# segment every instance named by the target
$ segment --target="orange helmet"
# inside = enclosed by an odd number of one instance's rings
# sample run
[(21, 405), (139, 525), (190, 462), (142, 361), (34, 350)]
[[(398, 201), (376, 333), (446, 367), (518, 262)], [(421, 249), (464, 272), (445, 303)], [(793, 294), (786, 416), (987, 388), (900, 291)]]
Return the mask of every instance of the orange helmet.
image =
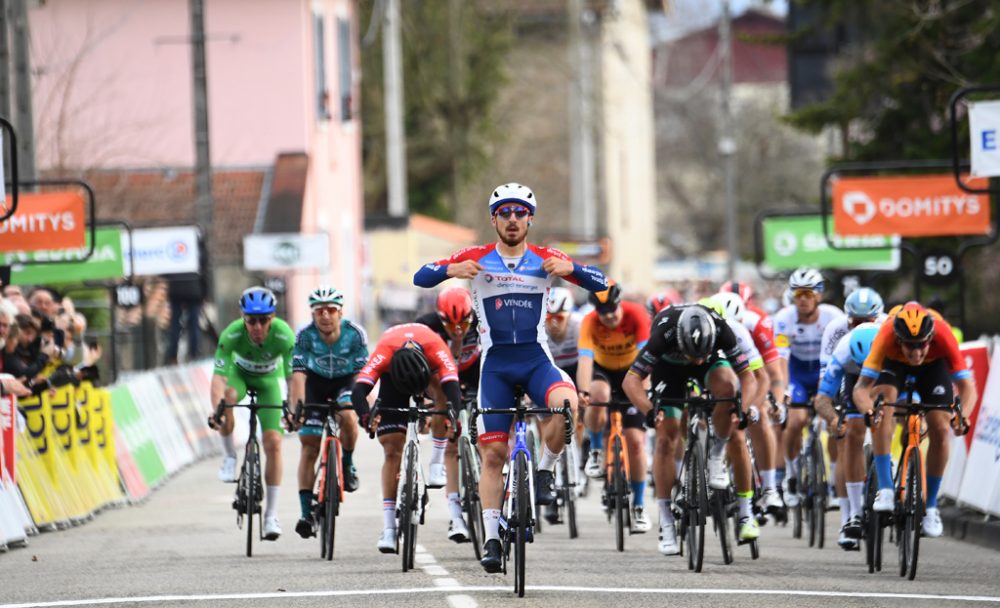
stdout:
[(932, 338), (935, 330), (935, 317), (925, 308), (917, 302), (911, 301), (902, 306), (893, 320), (893, 329), (898, 340), (905, 342), (926, 342)]
[(454, 325), (458, 325), (469, 320), (472, 313), (472, 301), (471, 296), (466, 289), (459, 287), (451, 287), (440, 292), (437, 298), (437, 311), (439, 316), (442, 321)]

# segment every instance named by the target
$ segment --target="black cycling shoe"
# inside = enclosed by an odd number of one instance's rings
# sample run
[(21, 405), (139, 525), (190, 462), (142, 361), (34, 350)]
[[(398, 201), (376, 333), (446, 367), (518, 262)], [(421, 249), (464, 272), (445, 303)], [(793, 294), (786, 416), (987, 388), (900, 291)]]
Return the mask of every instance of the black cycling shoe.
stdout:
[(538, 470), (535, 476), (536, 504), (541, 505), (549, 505), (555, 503), (554, 479), (554, 475), (552, 471)]
[(850, 518), (847, 524), (843, 527), (843, 531), (846, 537), (855, 540), (860, 540), (864, 535), (860, 517), (855, 516)]
[(306, 539), (316, 536), (314, 520), (311, 515), (310, 516), (298, 519), (295, 529), (296, 532), (301, 538)]
[(480, 563), (487, 573), (498, 573), (502, 571), (502, 549), (501, 542), (497, 539), (491, 539), (486, 541), (483, 548), (483, 556)]
[(554, 502), (545, 507), (544, 519), (550, 524), (554, 525), (563, 523), (560, 514), (558, 505)]
[(347, 492), (355, 492), (359, 487), (359, 482), (354, 465), (352, 464), (349, 466), (345, 467), (342, 472), (344, 479), (344, 490)]

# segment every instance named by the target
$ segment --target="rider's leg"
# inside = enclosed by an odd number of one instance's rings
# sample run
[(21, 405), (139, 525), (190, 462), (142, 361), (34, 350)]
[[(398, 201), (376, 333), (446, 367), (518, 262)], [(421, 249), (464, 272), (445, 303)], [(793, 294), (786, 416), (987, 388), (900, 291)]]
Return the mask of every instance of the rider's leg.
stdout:
[(861, 517), (863, 505), (864, 483), (866, 473), (864, 466), (864, 442), (866, 427), (862, 417), (848, 419), (847, 424), (847, 435), (843, 453), (841, 469), (844, 473), (846, 490), (850, 506), (850, 517)]
[(299, 437), (301, 445), (300, 461), (298, 467), (298, 482), (301, 517), (306, 520), (311, 514), (313, 495), (313, 489), (315, 482), (315, 465), (320, 449), (321, 436), (316, 435), (304, 434), (300, 432)]
[(282, 461), (281, 442), (282, 434), (280, 430), (267, 429), (262, 432), (265, 459), (264, 480), (265, 478), (267, 500), (265, 517), (275, 516), (277, 512), (278, 491), (282, 480)]
[(789, 479), (795, 479), (799, 478), (798, 462), (803, 440), (803, 431), (808, 421), (808, 411), (798, 408), (790, 408), (787, 413), (786, 426), (783, 436), (784, 441), (785, 477)]
[(384, 454), (384, 460), (382, 468), (382, 482), (384, 529), (395, 529), (395, 514), (396, 500), (402, 453), (405, 442), (405, 434), (401, 432), (389, 432), (380, 435), (378, 439), (383, 448)]
[(656, 423), (656, 441), (654, 454), (653, 469), (655, 488), (661, 526), (668, 525), (674, 521), (670, 508), (671, 492), (676, 476), (675, 453), (680, 441), (680, 410), (673, 409), (669, 412), (665, 412), (664, 417)]
[(499, 539), (499, 524), (502, 500), (504, 491), (502, 470), (508, 456), (506, 436), (502, 440), (480, 443), (480, 451), (482, 458), (480, 480), (480, 497), (483, 509), (483, 519), (485, 540)]
[(343, 468), (349, 468), (353, 463), (353, 454), (357, 441), (359, 433), (358, 418), (356, 413), (352, 410), (347, 410), (339, 413), (340, 435)]
[[(882, 407), (881, 414), (881, 419), (878, 425), (872, 429), (872, 445), (878, 480), (879, 489), (891, 489), (893, 485), (891, 470), (891, 444), (895, 427), (894, 407)], [(898, 398), (898, 391), (895, 386), (888, 384), (878, 384), (873, 390), (874, 397), (883, 396), (883, 403), (894, 403)]]
[[(219, 432), (222, 440), (225, 456), (235, 458), (236, 452), (233, 434), (235, 426), (235, 409), (229, 408), (224, 411), (224, 418)], [(235, 405), (239, 400), (241, 395), (245, 392), (245, 387), (241, 393), (239, 389), (232, 386), (227, 386), (224, 392), (224, 400), (227, 405)]]
[(926, 477), (927, 485), (926, 492), (926, 507), (931, 508), (937, 507), (937, 499), (942, 479), (949, 457), (951, 431), (950, 430), (950, 412), (934, 411), (926, 414), (929, 444), (926, 459)]
[[(538, 466), (539, 470), (552, 470), (555, 460), (565, 447), (565, 420), (563, 416), (554, 413), (544, 436), (544, 444), (543, 454)], [(557, 385), (549, 391), (546, 401), (547, 407), (551, 409), (563, 407), (564, 403), (568, 400), (571, 410), (575, 411), (577, 406), (577, 395), (574, 387), (569, 383)], [(545, 466), (548, 458), (551, 458), (551, 466)]]
[(772, 489), (776, 488), (774, 458), (776, 445), (773, 431), (770, 424), (770, 418), (766, 415), (761, 415), (757, 421), (751, 424), (748, 430), (753, 444), (762, 482), (762, 489)]
[(646, 441), (646, 434), (643, 429), (635, 428), (626, 428), (623, 432), (625, 438), (629, 462), (631, 487), (633, 494), (633, 506), (644, 506), (644, 499), (648, 464), (647, 466), (645, 445)]

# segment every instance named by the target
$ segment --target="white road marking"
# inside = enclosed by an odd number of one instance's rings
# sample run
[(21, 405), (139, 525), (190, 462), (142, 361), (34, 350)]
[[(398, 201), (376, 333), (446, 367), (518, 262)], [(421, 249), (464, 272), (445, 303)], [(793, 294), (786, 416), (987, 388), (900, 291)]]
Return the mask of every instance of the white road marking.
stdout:
[(430, 564), (437, 563), (435, 559), (432, 554), (426, 553), (416, 553), (414, 556), (415, 563), (420, 564)]
[(447, 601), (452, 608), (477, 608), (478, 605), (472, 597), (468, 595), (451, 595), (447, 597)]
[[(321, 591), (183, 595), (172, 595), (100, 598), (5, 604), (0, 604), (0, 608), (44, 608), (68, 606), (88, 606), (118, 604), (132, 604), (162, 602), (216, 602), (222, 600), (239, 600), (326, 597), (339, 597), (447, 593), (463, 593), (510, 592), (511, 586), (457, 586), (452, 587), (437, 587), (394, 589), (339, 590)], [(529, 586), (525, 589), (535, 592), (580, 593), (687, 595), (742, 595), (893, 599), (897, 600), (956, 601), (990, 603), (1000, 603), (1000, 596), (987, 596), (909, 593), (855, 592), (807, 590), (743, 589), (683, 588), (676, 589), (555, 586)], [(455, 580), (438, 578), (434, 581), (450, 582)]]
[(442, 587), (459, 588), (460, 584), (456, 579), (452, 578), (436, 578), (432, 580), (436, 586)]
[(447, 576), (450, 574), (448, 570), (438, 564), (437, 563), (420, 566), (427, 575), (434, 576)]

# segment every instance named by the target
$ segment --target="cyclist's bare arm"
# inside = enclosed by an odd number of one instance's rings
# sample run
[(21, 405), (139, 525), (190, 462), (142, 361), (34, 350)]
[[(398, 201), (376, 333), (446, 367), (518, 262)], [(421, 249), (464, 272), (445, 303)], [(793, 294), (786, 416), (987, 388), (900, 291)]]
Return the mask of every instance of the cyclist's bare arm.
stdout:
[(974, 378), (968, 377), (955, 381), (955, 385), (958, 390), (959, 395), (961, 399), (962, 411), (963, 417), (968, 418), (976, 404), (978, 397), (978, 393)]
[(814, 406), (817, 414), (827, 421), (831, 428), (831, 430), (836, 422), (837, 416), (833, 406), (833, 401), (829, 396), (821, 394), (817, 394), (814, 399)]
[(764, 412), (764, 404), (769, 387), (769, 377), (766, 368), (762, 367), (753, 371), (754, 380), (755, 382), (753, 394), (748, 394), (748, 405), (753, 406), (757, 406), (759, 411)]
[(294, 372), (291, 377), (288, 387), (288, 400), (294, 414), (295, 409), (300, 401), (305, 401), (305, 394), (306, 374), (301, 372)]
[(646, 391), (646, 387), (649, 383), (648, 377), (643, 378), (638, 374), (630, 370), (626, 374), (621, 387), (632, 404), (645, 416), (653, 407), (653, 403), (650, 400)]
[(852, 396), (855, 407), (860, 414), (871, 414), (873, 407), (873, 398), (871, 393), (875, 383), (875, 379), (865, 376), (861, 376), (857, 382), (853, 391)]
[(576, 379), (577, 390), (581, 397), (581, 404), (585, 406), (589, 404), (589, 394), (593, 378), (593, 369), (594, 361), (592, 357), (586, 356), (581, 354), (578, 359)]

